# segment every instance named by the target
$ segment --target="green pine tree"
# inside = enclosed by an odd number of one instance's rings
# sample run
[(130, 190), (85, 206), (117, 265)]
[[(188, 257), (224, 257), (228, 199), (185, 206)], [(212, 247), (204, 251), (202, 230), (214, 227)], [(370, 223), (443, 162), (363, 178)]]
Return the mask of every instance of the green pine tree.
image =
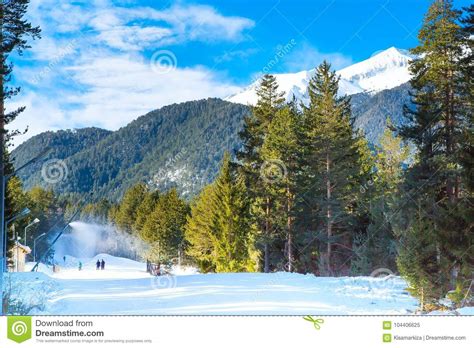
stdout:
[(257, 238), (259, 244), (262, 245), (264, 262), (263, 263), (263, 271), (267, 273), (270, 269), (271, 255), (273, 244), (275, 238), (274, 217), (272, 194), (270, 185), (266, 181), (262, 179), (261, 172), (262, 168), (266, 165), (265, 159), (262, 157), (261, 150), (270, 125), (277, 112), (284, 106), (284, 100), (283, 93), (278, 92), (278, 85), (276, 79), (273, 75), (267, 74), (263, 76), (257, 91), (258, 100), (256, 105), (252, 107), (252, 112), (250, 116), (245, 118), (243, 130), (239, 134), (243, 143), (242, 149), (237, 153), (237, 157), (241, 165), (241, 169), (245, 176), (246, 182), (253, 205), (253, 214), (258, 233)]
[[(13, 63), (11, 58), (12, 52), (21, 55), (29, 48), (29, 39), (39, 39), (41, 31), (39, 27), (34, 27), (27, 19), (27, 12), (29, 4), (29, 0), (1, 0), (0, 5), (0, 116), (0, 183), (4, 177), (12, 172), (12, 168), (7, 148), (12, 137), (19, 134), (19, 132), (11, 129), (7, 130), (6, 126), (14, 120), (20, 113), (24, 111), (25, 107), (21, 107), (7, 111), (5, 104), (7, 100), (13, 97), (19, 93), (20, 88), (11, 86), (12, 79)], [(0, 207), (0, 213), (2, 217), (0, 224), (5, 224), (15, 211), (14, 205), (20, 202), (12, 193), (16, 188), (19, 185), (17, 181), (11, 179), (7, 187), (0, 185), (0, 200), (4, 199), (5, 207)], [(7, 245), (6, 250), (11, 246), (11, 237), (15, 237), (9, 231), (5, 231), (4, 241)], [(3, 298), (3, 306), (7, 305), (7, 299)], [(7, 258), (7, 255), (2, 256)]]
[(146, 220), (140, 232), (140, 236), (149, 246), (145, 256), (148, 259), (153, 262), (173, 262), (184, 247), (184, 229), (189, 211), (188, 204), (181, 198), (175, 188), (161, 195), (153, 211)]
[(150, 215), (154, 211), (159, 199), (160, 195), (159, 191), (154, 191), (150, 192), (146, 192), (142, 202), (138, 206), (136, 212), (136, 216), (135, 221), (133, 225), (133, 229), (136, 234), (140, 234), (143, 228), (146, 221)]
[(468, 123), (462, 128), (462, 137), (463, 139), (460, 154), (463, 172), (462, 175), (469, 192), (474, 192), (474, 131), (472, 127), (474, 123), (474, 112), (472, 112), (474, 99), (474, 40), (472, 39), (474, 36), (474, 5), (465, 8), (465, 15), (462, 20), (462, 30), (466, 41), (465, 45), (470, 50), (465, 50), (462, 62), (462, 74), (463, 78), (462, 83), (463, 89), (462, 98), (464, 111), (468, 116)]
[(255, 265), (251, 258), (250, 231), (251, 230), (249, 212), (250, 204), (243, 175), (232, 171), (230, 157), (226, 152), (219, 174), (214, 183), (206, 188), (194, 204), (186, 226), (186, 237), (189, 244), (188, 253), (198, 260), (199, 265), (206, 270), (214, 270), (218, 272), (232, 272), (255, 271)]
[(445, 293), (443, 274), (439, 272), (440, 267), (439, 252), (437, 245), (433, 241), (432, 231), (436, 229), (436, 225), (425, 213), (426, 206), (420, 206), (410, 210), (410, 221), (406, 226), (400, 240), (403, 247), (399, 249), (399, 255), (397, 259), (398, 270), (408, 282), (410, 286), (408, 289), (412, 295), (419, 298), (422, 310), (428, 309), (433, 299), (439, 298)]
[[(467, 213), (472, 195), (469, 191), (464, 168), (466, 134), (465, 129), (472, 129), (472, 111), (466, 113), (467, 81), (465, 67), (462, 63), (464, 55), (466, 36), (459, 23), (460, 12), (454, 9), (451, 0), (435, 0), (428, 10), (418, 36), (420, 44), (411, 51), (418, 56), (411, 65), (414, 110), (406, 108), (408, 122), (401, 130), (401, 135), (416, 146), (417, 152), (416, 161), (408, 170), (400, 202), (404, 202), (397, 227), (400, 238), (400, 255), (398, 261), (402, 274), (408, 278), (411, 289), (421, 300), (422, 309), (449, 291), (460, 287), (465, 289), (472, 277), (473, 263), (473, 252), (469, 249), (473, 242), (472, 231), (472, 214)], [(437, 287), (437, 294), (427, 292), (427, 287)], [(423, 264), (426, 259), (433, 260), (428, 267)], [(410, 273), (406, 274), (409, 263), (411, 268)], [(417, 249), (416, 245), (424, 245)]]
[(398, 210), (398, 204), (399, 188), (404, 176), (403, 168), (408, 159), (409, 153), (409, 147), (404, 145), (400, 137), (394, 133), (392, 122), (388, 118), (386, 126), (380, 140), (380, 145), (376, 147), (373, 162), (374, 171), (369, 182), (360, 187), (363, 194), (364, 205), (368, 207), (368, 225), (366, 231), (359, 235), (354, 247), (357, 256), (352, 265), (354, 273), (367, 275), (379, 268), (396, 269), (396, 239), (391, 221), (392, 214)]
[(142, 183), (138, 183), (130, 188), (126, 191), (120, 204), (117, 210), (114, 214), (114, 222), (118, 228), (131, 234), (137, 217), (137, 212), (138, 208), (142, 203), (148, 191), (146, 185)]
[(185, 236), (186, 240), (189, 245), (187, 249), (187, 254), (193, 258), (197, 263), (200, 270), (206, 273), (216, 271), (216, 265), (214, 261), (213, 236), (214, 231), (213, 230), (214, 212), (213, 208), (210, 204), (214, 195), (214, 187), (211, 183), (210, 185), (205, 186), (199, 195), (191, 205), (191, 212), (187, 219), (185, 230)]
[[(296, 178), (298, 170), (300, 152), (299, 141), (301, 134), (301, 116), (296, 106), (296, 102), (294, 99), (293, 102), (277, 111), (268, 128), (268, 132), (265, 138), (261, 153), (262, 158), (273, 165), (267, 169), (276, 171), (272, 176), (274, 179), (269, 186), (268, 190), (272, 197), (275, 220), (274, 225), (278, 230), (283, 232), (285, 241), (284, 250), (286, 267), (284, 268), (290, 272), (294, 271), (295, 255), (294, 239), (295, 229), (294, 225), (295, 221)], [(272, 173), (263, 173), (263, 175), (269, 175)]]
[(90, 203), (85, 205), (81, 212), (80, 217), (81, 221), (85, 221), (106, 224), (109, 218), (109, 212), (111, 208), (111, 203), (107, 199), (103, 199), (96, 203)]
[(303, 227), (309, 236), (305, 241), (305, 250), (309, 256), (305, 258), (309, 268), (314, 261), (315, 246), (320, 246), (319, 255), (319, 273), (328, 275), (345, 273), (349, 270), (353, 232), (357, 228), (359, 188), (363, 172), (363, 153), (367, 150), (360, 147), (365, 144), (357, 133), (353, 132), (351, 119), (350, 98), (338, 96), (338, 88), (339, 78), (327, 62), (323, 62), (316, 70), (315, 76), (310, 80), (309, 88), (310, 104), (304, 109), (303, 118), (305, 133), (302, 139), (303, 154), (301, 167), (302, 171), (299, 187), (300, 191), (301, 219)]

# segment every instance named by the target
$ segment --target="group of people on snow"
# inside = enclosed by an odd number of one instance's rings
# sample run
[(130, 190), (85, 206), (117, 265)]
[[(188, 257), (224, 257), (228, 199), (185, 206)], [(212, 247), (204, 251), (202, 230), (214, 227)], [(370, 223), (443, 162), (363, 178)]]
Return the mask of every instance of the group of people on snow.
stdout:
[(103, 258), (100, 262), (100, 260), (97, 260), (96, 265), (96, 270), (104, 270), (105, 268), (105, 262)]
[[(104, 259), (100, 260), (98, 259), (96, 263), (96, 270), (104, 270), (105, 268), (105, 261)], [(78, 270), (81, 271), (83, 267), (83, 265), (82, 261), (79, 261), (78, 264)], [(63, 256), (63, 259), (65, 265), (66, 263), (66, 256)], [(53, 263), (53, 272), (54, 270), (55, 265)]]
[[(96, 270), (104, 270), (105, 268), (105, 261), (103, 258), (100, 262), (100, 260), (97, 260), (96, 265)], [(78, 266), (78, 270), (81, 271), (83, 267), (83, 263), (80, 261), (79, 260)]]

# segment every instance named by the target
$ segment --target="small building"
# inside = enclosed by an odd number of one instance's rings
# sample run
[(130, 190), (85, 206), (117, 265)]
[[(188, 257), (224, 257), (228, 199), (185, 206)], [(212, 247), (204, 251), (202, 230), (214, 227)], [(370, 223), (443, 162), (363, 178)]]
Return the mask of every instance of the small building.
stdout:
[(9, 271), (12, 272), (25, 272), (26, 256), (27, 255), (31, 253), (31, 249), (27, 246), (23, 245), (19, 242), (15, 242), (15, 244), (10, 250), (10, 254), (12, 258), (11, 261), (12, 261), (10, 265), (9, 266)]

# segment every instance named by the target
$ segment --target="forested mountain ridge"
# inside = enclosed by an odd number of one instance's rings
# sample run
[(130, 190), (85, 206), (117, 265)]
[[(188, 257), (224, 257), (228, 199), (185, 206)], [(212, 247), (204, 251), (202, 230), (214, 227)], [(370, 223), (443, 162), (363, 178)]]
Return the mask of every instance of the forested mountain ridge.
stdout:
[[(204, 99), (166, 106), (140, 117), (115, 132), (92, 128), (69, 131), (45, 132), (30, 139), (13, 150), (12, 155), (17, 167), (33, 157), (48, 145), (52, 150), (42, 161), (22, 171), (20, 175), (27, 189), (36, 185), (50, 186), (59, 193), (78, 193), (81, 195), (93, 190), (95, 199), (106, 198), (112, 200), (120, 198), (126, 189), (137, 182), (144, 182), (161, 189), (177, 187), (180, 192), (187, 196), (196, 194), (205, 185), (214, 180), (225, 150), (232, 152), (241, 145), (238, 133), (242, 128), (244, 117), (250, 113), (249, 107), (215, 98)], [(356, 127), (362, 129), (370, 142), (377, 143), (389, 116), (395, 126), (403, 123), (402, 106), (409, 102), (408, 83), (395, 88), (382, 91), (376, 94), (360, 93), (351, 96), (352, 111)], [(52, 159), (62, 159), (67, 167), (67, 177), (51, 186), (41, 178), (41, 170), (44, 162)]]
[[(41, 161), (19, 173), (27, 188), (37, 185), (48, 186), (41, 176), (42, 164), (52, 159), (62, 159), (67, 167), (67, 177), (50, 187), (60, 193), (77, 193), (82, 194), (93, 191), (96, 199), (105, 197), (113, 200), (119, 198), (127, 187), (139, 181), (143, 181), (161, 188), (177, 186), (183, 194), (194, 192), (214, 178), (225, 149), (233, 149), (239, 145), (238, 132), (248, 111), (248, 107), (213, 98), (165, 106), (140, 117), (115, 132), (103, 131), (104, 136), (100, 139), (86, 141), (80, 136), (88, 131), (75, 131), (47, 132), (32, 138), (13, 150), (12, 154), (17, 168), (49, 145), (53, 150)], [(69, 149), (71, 137), (85, 146), (79, 151)], [(59, 141), (64, 135), (64, 142)]]
[(45, 148), (49, 146), (55, 158), (66, 158), (89, 147), (94, 145), (101, 140), (112, 133), (112, 131), (94, 127), (85, 128), (70, 130), (47, 131), (34, 136), (20, 145), (13, 151), (16, 162), (25, 162), (30, 159), (30, 147), (39, 148)]
[(363, 130), (366, 137), (371, 143), (378, 144), (385, 127), (387, 118), (390, 118), (393, 124), (397, 126), (404, 124), (405, 120), (403, 113), (404, 106), (411, 106), (411, 101), (409, 93), (410, 89), (409, 82), (391, 89), (384, 90), (376, 94), (361, 93), (351, 96), (352, 113), (355, 121), (355, 127)]
[(22, 170), (19, 174), (23, 180), (25, 186), (30, 187), (35, 185), (35, 173), (40, 173), (42, 164), (49, 159), (55, 159), (64, 160), (78, 153), (95, 145), (112, 133), (112, 131), (89, 126), (88, 128), (69, 130), (49, 131), (41, 133), (32, 137), (20, 145), (12, 151), (11, 156), (17, 168), (30, 160), (47, 148), (49, 149), (47, 155), (38, 162), (33, 164)]

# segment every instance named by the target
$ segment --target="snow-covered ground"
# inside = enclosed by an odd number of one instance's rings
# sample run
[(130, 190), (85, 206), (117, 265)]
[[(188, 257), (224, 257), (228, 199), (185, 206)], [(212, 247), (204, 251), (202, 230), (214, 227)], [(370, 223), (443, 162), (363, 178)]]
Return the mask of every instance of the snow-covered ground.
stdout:
[[(376, 278), (370, 277), (319, 277), (290, 273), (277, 273), (199, 274), (192, 268), (173, 268), (170, 275), (154, 277), (145, 272), (145, 264), (127, 259), (101, 254), (93, 258), (80, 260), (83, 264), (83, 270), (78, 270), (78, 260), (71, 257), (59, 262), (60, 272), (54, 273), (42, 264), (38, 273), (30, 272), (11, 274), (13, 283), (19, 282), (30, 285), (21, 288), (19, 296), (27, 300), (34, 299), (38, 293), (47, 294), (44, 308), (35, 310), (33, 314), (164, 314), (176, 315), (207, 314), (211, 315), (226, 314), (405, 314), (414, 313), (417, 307), (417, 301), (406, 292), (406, 283), (399, 277)], [(95, 261), (104, 259), (106, 263), (105, 270), (96, 270)]]

